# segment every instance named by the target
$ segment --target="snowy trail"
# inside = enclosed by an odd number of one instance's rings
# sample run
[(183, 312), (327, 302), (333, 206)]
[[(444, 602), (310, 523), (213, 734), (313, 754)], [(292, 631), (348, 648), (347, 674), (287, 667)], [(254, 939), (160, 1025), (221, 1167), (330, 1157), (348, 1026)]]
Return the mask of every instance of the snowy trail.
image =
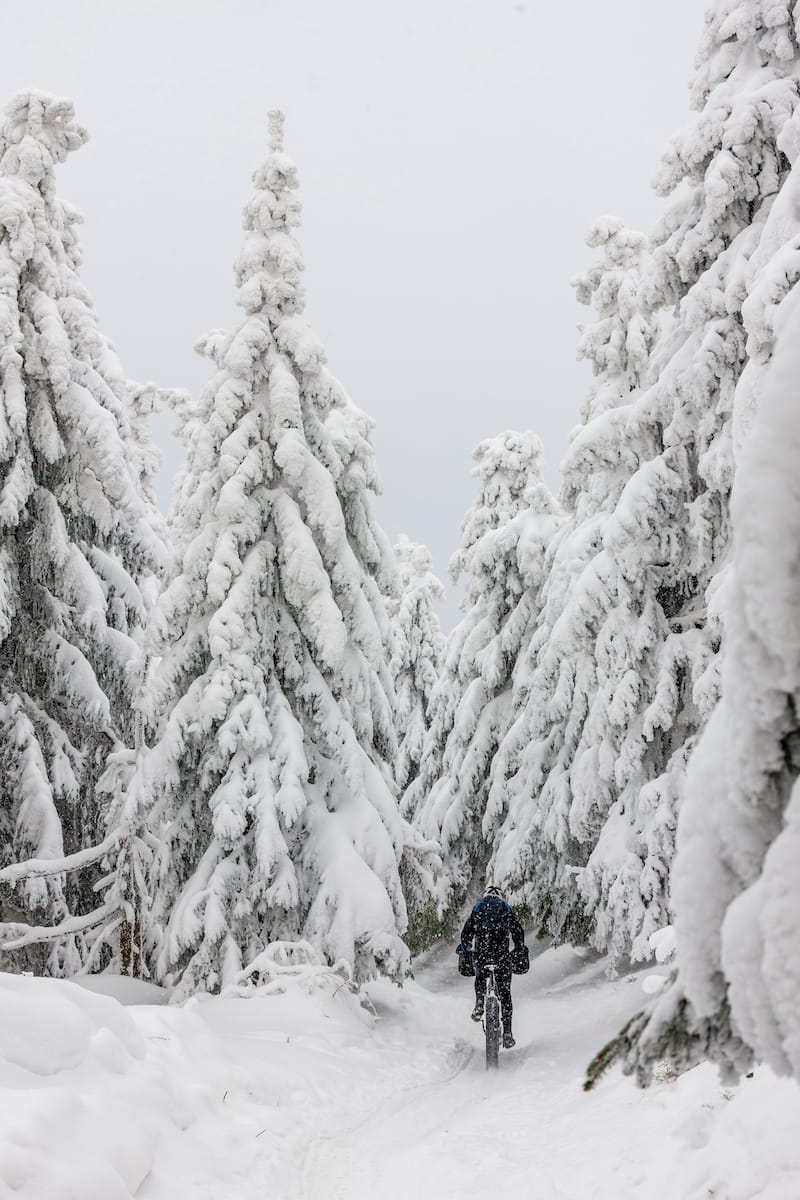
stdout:
[[(411, 1011), (419, 1022), (426, 1012), (441, 1032), (463, 1031), (471, 1041), (455, 1040), (452, 1049), (461, 1048), (461, 1066), (451, 1076), (392, 1094), (392, 1077), (385, 1080), (390, 1099), (346, 1130), (314, 1139), (306, 1158), (302, 1196), (306, 1198), (371, 1196), (394, 1200), (418, 1192), (424, 1180), (424, 1196), (462, 1196), (484, 1185), (492, 1196), (555, 1198), (604, 1196), (622, 1200), (642, 1194), (643, 1170), (630, 1146), (631, 1123), (618, 1121), (618, 1105), (606, 1121), (596, 1097), (585, 1097), (580, 1088), (587, 1059), (642, 1001), (635, 979), (610, 985), (602, 977), (602, 964), (583, 964), (572, 951), (560, 951), (534, 962), (530, 977), (516, 980), (515, 1029), (519, 1046), (502, 1056), (500, 1071), (489, 1074), (484, 1067), (481, 1029), (468, 1023), (472, 989), (453, 974), (453, 963), (441, 957), (422, 972)], [(644, 1141), (653, 1133), (654, 1113), (642, 1109), (639, 1095), (628, 1087), (631, 1116), (639, 1114), (637, 1135)], [(411, 1043), (425, 1033), (410, 1020), (399, 1030), (395, 1013), (394, 1027), (386, 1032), (387, 1041), (406, 1036)], [(602, 1161), (604, 1178), (598, 1181), (597, 1163)]]
[(469, 1020), (473, 989), (456, 972), (452, 948), (440, 949), (418, 965), (417, 978), (401, 990), (382, 980), (368, 988), (378, 1021), (328, 978), (314, 995), (295, 984), (283, 995), (233, 999), (205, 998), (174, 1006), (152, 1004), (154, 989), (121, 997), (120, 980), (93, 980), (93, 991), (109, 988), (133, 1007), (66, 982), (0, 976), (0, 1200), (301, 1200), (457, 1200), (477, 1194), (505, 1200), (796, 1200), (800, 1193), (800, 1089), (763, 1068), (735, 1089), (724, 1090), (708, 1065), (643, 1093), (614, 1073), (588, 1096), (580, 1088), (588, 1059), (642, 1002), (641, 972), (609, 982), (602, 962), (565, 947), (541, 953), (514, 986), (516, 1049), (502, 1054), (498, 1072), (485, 1071), (481, 1029)]

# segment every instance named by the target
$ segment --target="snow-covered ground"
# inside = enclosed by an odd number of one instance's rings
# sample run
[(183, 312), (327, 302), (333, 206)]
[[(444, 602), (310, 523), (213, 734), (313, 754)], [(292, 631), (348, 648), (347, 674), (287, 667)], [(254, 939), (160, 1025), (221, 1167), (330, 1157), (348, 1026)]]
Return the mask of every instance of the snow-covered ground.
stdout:
[(613, 1074), (588, 1096), (581, 1091), (582, 1072), (590, 1056), (641, 1002), (642, 974), (608, 981), (602, 963), (564, 947), (538, 955), (528, 976), (515, 980), (517, 1046), (491, 1075), (484, 1068), (479, 1028), (470, 1023), (471, 985), (456, 974), (453, 951), (441, 949), (418, 965), (417, 978), (401, 990), (382, 982), (368, 988), (374, 1016), (328, 975), (312, 994), (292, 984), (283, 996), (195, 1000), (169, 1007), (159, 991), (111, 980), (113, 997), (73, 983), (0, 975), (0, 1196), (24, 1200), (332, 1200), (402, 1200), (486, 1195), (503, 1200), (797, 1200), (800, 1193), (800, 1088), (763, 1070), (734, 1090), (723, 1089), (709, 1066), (641, 1093), (627, 1080)]

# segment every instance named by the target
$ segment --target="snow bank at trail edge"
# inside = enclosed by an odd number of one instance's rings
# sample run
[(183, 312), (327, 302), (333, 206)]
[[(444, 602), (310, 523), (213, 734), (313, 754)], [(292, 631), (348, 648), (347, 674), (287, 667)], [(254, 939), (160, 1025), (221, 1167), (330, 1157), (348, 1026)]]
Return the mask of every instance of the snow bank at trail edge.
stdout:
[(540, 955), (515, 987), (517, 1049), (502, 1058), (499, 1074), (486, 1075), (481, 1056), (480, 1029), (469, 1022), (470, 985), (456, 975), (450, 950), (427, 956), (416, 979), (400, 990), (383, 981), (369, 987), (374, 1014), (331, 978), (310, 989), (288, 981), (284, 995), (197, 999), (168, 1007), (160, 990), (102, 978), (88, 985), (0, 974), (0, 1199), (5, 1200), (291, 1200), (393, 1200), (414, 1188), (419, 1200), (461, 1198), (470, 1178), (500, 1200), (793, 1200), (800, 1196), (800, 1089), (762, 1069), (729, 1092), (708, 1065), (642, 1094), (617, 1073), (587, 1097), (579, 1087), (587, 1057), (641, 1002), (643, 973), (609, 982), (602, 962), (563, 947)]
[(126, 1200), (135, 1194), (151, 1168), (168, 1105), (164, 1084), (148, 1067), (146, 1041), (141, 1031), (119, 1003), (62, 981), (3, 975), (0, 981), (0, 1194), (43, 1200)]
[[(159, 990), (117, 979), (73, 982), (0, 974), (0, 1197), (27, 1200), (159, 1200), (254, 1197), (275, 1196), (290, 1196), (297, 1163), (280, 1160), (299, 1135), (310, 1137), (319, 1120), (318, 1086), (326, 1079), (325, 1061), (336, 1068), (334, 1082), (342, 1087), (349, 1043), (361, 1044), (375, 1021), (344, 988), (334, 995), (335, 983), (312, 994), (288, 982), (285, 995), (229, 1000), (205, 998), (166, 1008)], [(126, 1008), (114, 997), (94, 993), (104, 987), (131, 1005), (135, 994), (158, 1003)]]

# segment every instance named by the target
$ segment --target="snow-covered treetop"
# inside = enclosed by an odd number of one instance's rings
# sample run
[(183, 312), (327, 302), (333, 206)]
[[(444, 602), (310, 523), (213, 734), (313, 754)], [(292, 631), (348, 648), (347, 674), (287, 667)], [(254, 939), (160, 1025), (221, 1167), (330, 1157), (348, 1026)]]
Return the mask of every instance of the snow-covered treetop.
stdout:
[(434, 605), (445, 600), (444, 587), (434, 571), (431, 553), (426, 546), (412, 542), (402, 534), (395, 548), (399, 587), (399, 597), (392, 609), (394, 649), (392, 663), (393, 676), (396, 681), (403, 671), (409, 673), (420, 696), (427, 703), (436, 681), (439, 662), (444, 646), (444, 639)]
[(252, 177), (257, 189), (244, 211), (245, 240), (236, 267), (237, 303), (251, 314), (265, 308), (273, 321), (302, 312), (304, 305), (304, 290), (301, 283), (301, 274), (304, 268), (300, 246), (290, 232), (300, 224), (301, 207), (295, 193), (299, 185), (297, 168), (282, 150), (284, 115), (277, 109), (269, 113), (270, 154), (263, 164), (253, 172)]
[(130, 470), (131, 400), (135, 388), (127, 382), (111, 345), (100, 331), (92, 303), (77, 273), (81, 249), (74, 229), (79, 215), (57, 198), (54, 167), (88, 139), (85, 130), (76, 122), (72, 102), (35, 91), (23, 91), (8, 104), (0, 134), (0, 239), (5, 247), (2, 270), (1, 324), (8, 342), (3, 354), (0, 405), (0, 459), (12, 463), (0, 499), (0, 520), (16, 526), (37, 486), (51, 491), (88, 538), (88, 521), (94, 522), (93, 536), (127, 542), (130, 564), (151, 569), (163, 563), (164, 550), (151, 507), (142, 501), (141, 482)]
[[(394, 550), (398, 568), (398, 573), (402, 582), (407, 585), (411, 585), (415, 579), (433, 574), (433, 561), (431, 553), (427, 546), (411, 541), (406, 534), (400, 534)], [(438, 587), (434, 589), (438, 593), (444, 590), (438, 580)]]
[[(479, 480), (479, 495), (463, 520), (461, 544), (450, 561), (450, 572), (455, 582), (462, 573), (474, 574), (476, 569), (474, 559), (479, 543), (486, 533), (505, 525), (534, 503), (530, 488), (543, 488), (540, 478), (544, 457), (541, 439), (532, 432), (507, 431), (478, 444), (472, 454), (476, 464), (471, 473)], [(476, 600), (468, 597), (465, 602), (468, 607)], [(482, 592), (482, 583), (477, 586)]]
[(268, 126), (270, 137), (270, 150), (273, 155), (283, 151), (283, 140), (285, 124), (285, 114), (279, 109), (271, 109), (268, 114)]
[(585, 403), (582, 415), (585, 420), (627, 400), (632, 387), (641, 385), (655, 334), (653, 323), (641, 310), (639, 262), (646, 242), (644, 235), (626, 228), (618, 218), (604, 215), (593, 223), (586, 238), (587, 246), (603, 249), (603, 258), (572, 279), (578, 302), (595, 307), (597, 317), (591, 324), (580, 328), (577, 357), (589, 361), (597, 381)]
[(19, 93), (10, 101), (5, 110), (6, 119), (0, 132), (0, 173), (21, 178), (44, 193), (53, 186), (53, 167), (64, 160), (69, 152), (80, 147), (89, 138), (86, 130), (75, 121), (73, 102), (69, 99), (59, 98), (34, 90), (27, 90)]
[(581, 425), (571, 432), (570, 443), (562, 469), (561, 505), (580, 521), (613, 506), (624, 482), (636, 468), (636, 453), (626, 426), (630, 405), (645, 382), (650, 354), (658, 331), (658, 321), (642, 301), (641, 266), (646, 239), (613, 216), (601, 216), (591, 226), (586, 239), (588, 246), (602, 249), (602, 257), (572, 279), (578, 301), (595, 309), (595, 320), (581, 327), (577, 355), (592, 364), (593, 381), (581, 408)]
[(445, 597), (443, 585), (434, 572), (432, 555), (429, 549), (424, 545), (412, 542), (406, 535), (401, 534), (395, 547), (395, 554), (401, 591), (401, 595), (408, 596), (421, 589), (434, 600), (443, 601)]
[(740, 65), (742, 70), (770, 63), (779, 73), (782, 66), (789, 67), (797, 52), (795, 5), (794, 0), (717, 0), (706, 7), (703, 30), (696, 60), (697, 70), (691, 89), (692, 106), (700, 111), (715, 87), (724, 82), (730, 83), (729, 91), (733, 91), (739, 82), (731, 78), (736, 67)]
[(679, 301), (684, 293), (750, 223), (761, 203), (778, 192), (786, 165), (776, 145), (779, 134), (797, 104), (796, 58), (797, 40), (793, 0), (717, 0), (707, 8), (696, 73), (691, 90), (692, 104), (700, 113), (691, 126), (671, 138), (654, 182), (659, 195), (669, 195), (684, 181), (690, 186), (667, 210), (653, 235), (656, 248), (647, 277), (646, 292), (654, 307)]

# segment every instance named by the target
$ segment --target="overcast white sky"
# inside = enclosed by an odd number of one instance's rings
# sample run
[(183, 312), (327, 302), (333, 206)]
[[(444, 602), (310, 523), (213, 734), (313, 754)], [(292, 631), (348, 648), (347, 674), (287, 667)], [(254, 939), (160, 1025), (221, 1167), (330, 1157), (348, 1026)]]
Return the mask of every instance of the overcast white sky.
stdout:
[[(130, 377), (200, 390), (210, 369), (191, 349), (202, 331), (235, 321), (232, 265), (239, 248), (241, 210), (250, 193), (250, 171), (265, 157), (267, 109), (280, 105), (287, 113), (286, 148), (301, 168), (308, 316), (327, 347), (330, 365), (357, 403), (375, 419), (377, 454), (384, 487), (378, 514), (391, 537), (402, 532), (429, 545), (443, 578), (473, 492), (470, 452), (478, 440), (507, 428), (533, 428), (545, 441), (551, 486), (589, 377), (575, 359), (576, 325), (585, 311), (574, 303), (569, 280), (590, 258), (582, 237), (594, 216), (609, 211), (648, 231), (663, 206), (648, 187), (666, 138), (688, 120), (687, 88), (702, 20), (702, 0), (575, 0), (547, 3), (542, 0), (214, 0), (38, 0), (3, 7), (4, 92), (31, 86), (71, 96), (92, 140), (61, 169), (61, 193), (84, 213), (84, 279)], [(162, 495), (165, 507), (179, 454), (165, 418), (156, 435), (166, 451)], [(456, 617), (452, 598), (444, 622)]]

